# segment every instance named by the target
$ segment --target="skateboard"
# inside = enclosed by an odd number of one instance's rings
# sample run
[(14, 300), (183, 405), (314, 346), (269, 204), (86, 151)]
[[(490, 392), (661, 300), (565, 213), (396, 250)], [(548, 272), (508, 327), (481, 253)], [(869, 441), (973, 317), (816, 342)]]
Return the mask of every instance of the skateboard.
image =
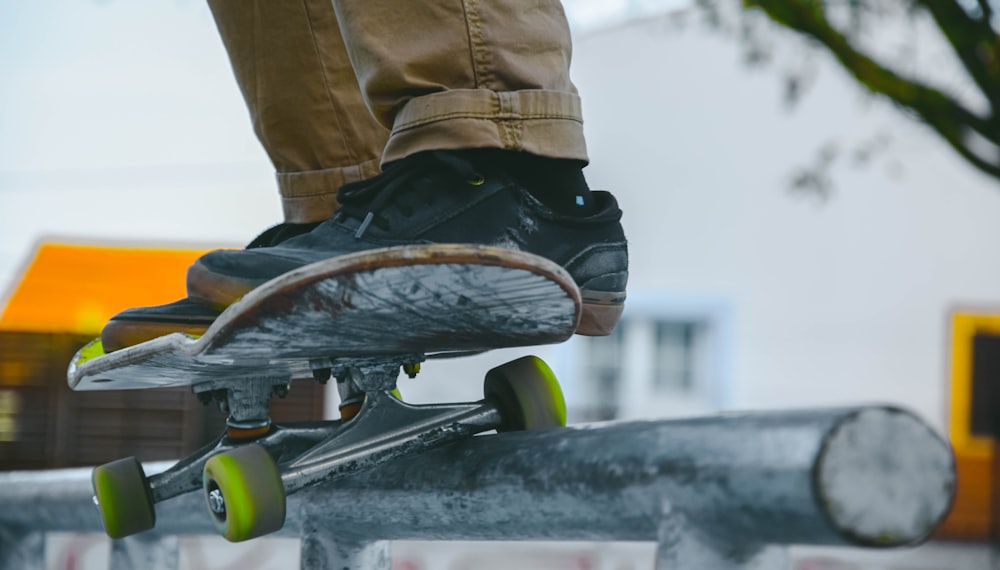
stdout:
[[(286, 496), (304, 488), (402, 456), (491, 430), (507, 431), (565, 426), (565, 407), (561, 389), (548, 365), (536, 357), (523, 357), (488, 371), (484, 380), (484, 398), (476, 403), (413, 405), (402, 401), (395, 386), (401, 371), (414, 378), (424, 362), (506, 347), (542, 345), (564, 341), (574, 333), (581, 314), (580, 292), (566, 271), (547, 259), (514, 250), (486, 246), (437, 244), (386, 248), (338, 257), (303, 267), (265, 283), (225, 310), (200, 338), (177, 332), (105, 355), (98, 339), (80, 349), (68, 366), (68, 384), (74, 390), (107, 390), (189, 386), (204, 404), (216, 403), (227, 416), (227, 430), (215, 441), (163, 472), (147, 477), (137, 458), (130, 457), (96, 467), (92, 479), (97, 502), (108, 536), (119, 538), (154, 528), (156, 503), (201, 488), (209, 516), (225, 539), (241, 542), (279, 530), (284, 525)], [(325, 382), (334, 379), (342, 402), (340, 420), (277, 425), (268, 418), (269, 399), (287, 394), (295, 379)]]

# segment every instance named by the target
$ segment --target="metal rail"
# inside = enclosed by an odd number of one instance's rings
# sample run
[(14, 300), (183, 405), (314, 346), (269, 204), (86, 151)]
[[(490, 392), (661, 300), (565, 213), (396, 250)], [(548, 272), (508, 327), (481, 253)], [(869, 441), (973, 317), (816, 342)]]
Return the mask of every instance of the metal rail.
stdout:
[[(888, 547), (914, 545), (928, 537), (950, 507), (956, 483), (950, 447), (923, 422), (907, 412), (891, 407), (860, 408), (730, 414), (683, 420), (597, 424), (566, 429), (479, 436), (303, 490), (289, 497), (287, 523), (280, 535), (302, 537), (302, 568), (389, 570), (388, 540), (542, 540), (657, 541), (657, 568), (757, 568), (764, 559), (759, 556), (765, 545), (795, 544)], [(44, 531), (101, 531), (101, 520), (91, 500), (89, 469), (0, 473), (0, 568), (40, 568)], [(126, 568), (142, 559), (144, 567), (176, 568), (177, 541), (172, 534), (213, 533), (200, 492), (165, 501), (158, 507), (156, 531), (117, 542), (112, 548), (112, 567)], [(167, 468), (162, 464), (146, 466), (149, 472)]]

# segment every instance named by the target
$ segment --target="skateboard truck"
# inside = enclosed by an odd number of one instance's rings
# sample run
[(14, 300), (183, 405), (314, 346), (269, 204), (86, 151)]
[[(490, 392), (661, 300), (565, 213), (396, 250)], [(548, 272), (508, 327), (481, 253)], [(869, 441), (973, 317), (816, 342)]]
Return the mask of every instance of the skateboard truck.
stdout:
[[(175, 332), (105, 355), (99, 341), (81, 348), (67, 370), (70, 387), (77, 390), (105, 390), (190, 385), (205, 403), (217, 402), (227, 415), (227, 430), (216, 441), (162, 473), (147, 478), (139, 462), (132, 457), (96, 468), (92, 479), (107, 533), (117, 538), (154, 528), (156, 503), (202, 488), (211, 518), (227, 540), (240, 541), (273, 532), (284, 524), (285, 496), (307, 486), (372, 467), (389, 460), (484, 431), (530, 429), (564, 425), (566, 413), (561, 391), (549, 367), (535, 357), (517, 360), (489, 371), (484, 382), (484, 399), (474, 403), (418, 406), (403, 402), (394, 389), (401, 370), (413, 377), (425, 356), (451, 358), (497, 348), (551, 344), (567, 340), (580, 326), (583, 299), (570, 273), (551, 260), (511, 249), (463, 244), (421, 244), (356, 252), (307, 265), (264, 283), (227, 308), (198, 339)], [(269, 399), (287, 392), (290, 380), (311, 377), (323, 383), (335, 377), (344, 407), (341, 420), (274, 426), (269, 416)]]
[(391, 392), (396, 398), (401, 400), (401, 396), (396, 388), (396, 381), (401, 367), (412, 379), (416, 373), (409, 375), (415, 365), (419, 371), (419, 362), (425, 358), (421, 355), (413, 355), (401, 365), (391, 365), (380, 361), (366, 362), (348, 361), (341, 363), (333, 363), (329, 370), (336, 379), (340, 403), (341, 420), (349, 420), (356, 416), (360, 411), (368, 393), (383, 392)]
[(379, 465), (393, 459), (490, 430), (507, 431), (565, 426), (565, 406), (561, 390), (550, 368), (538, 357), (523, 357), (488, 371), (484, 383), (484, 399), (476, 403), (415, 405), (402, 402), (395, 390), (399, 371), (425, 358), (421, 354), (396, 357), (349, 358), (332, 361), (312, 370), (328, 368), (343, 398), (360, 402), (358, 413), (349, 419), (272, 426), (268, 412), (269, 399), (289, 386), (289, 378), (277, 376), (246, 377), (197, 384), (195, 390), (203, 400), (217, 400), (227, 413), (227, 432), (209, 445), (164, 472), (147, 478), (136, 458), (127, 458), (95, 468), (93, 480), (97, 499), (108, 534), (116, 539), (155, 527), (155, 504), (202, 487), (210, 515), (220, 533), (232, 542), (246, 540), (279, 530), (285, 522), (285, 496), (308, 486)]
[(227, 429), (229, 437), (233, 439), (251, 439), (264, 434), (270, 429), (269, 402), (272, 397), (283, 397), (287, 395), (291, 378), (287, 376), (266, 376), (260, 377), (241, 378), (237, 383), (227, 379), (208, 382), (194, 386), (193, 390), (203, 403), (208, 403), (214, 400), (219, 404), (220, 410), (227, 414)]

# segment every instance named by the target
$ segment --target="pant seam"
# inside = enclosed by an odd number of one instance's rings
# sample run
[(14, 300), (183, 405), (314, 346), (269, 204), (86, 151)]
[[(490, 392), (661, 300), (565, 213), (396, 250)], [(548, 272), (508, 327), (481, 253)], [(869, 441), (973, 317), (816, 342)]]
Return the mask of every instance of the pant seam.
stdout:
[(254, 79), (254, 124), (260, 126), (257, 130), (260, 141), (265, 149), (272, 148), (267, 130), (261, 116), (261, 108), (264, 106), (261, 101), (261, 94), (262, 90), (260, 85), (261, 77), (257, 66), (259, 49), (258, 42), (260, 37), (259, 28), (261, 17), (259, 8), (259, 4), (255, 2), (253, 9), (254, 13), (253, 40), (251, 43), (253, 52), (251, 60), (253, 67), (252, 75)]
[[(341, 119), (340, 115), (341, 111), (334, 102), (331, 93), (331, 87), (324, 61), (320, 54), (316, 34), (309, 9), (307, 0), (303, 0), (302, 4), (306, 15), (306, 19), (315, 54), (316, 54), (327, 98), (333, 112), (333, 117), (337, 124), (338, 132), (343, 133), (347, 132)], [(349, 157), (351, 164), (357, 165), (359, 161), (352, 146), (342, 139), (342, 145)]]
[(493, 84), (492, 77), (492, 72), (489, 65), (489, 54), (486, 48), (482, 30), (482, 22), (478, 11), (477, 0), (465, 0), (463, 4), (472, 54), (473, 71), (476, 88), (489, 88)]
[[(516, 150), (520, 150), (521, 146), (522, 120), (502, 120), (497, 122), (503, 131), (505, 148)], [(500, 102), (501, 108), (501, 112), (508, 115), (519, 117), (523, 117), (519, 99), (512, 92), (500, 92), (497, 98)]]
[(499, 123), (504, 132), (504, 136), (507, 140), (505, 143), (505, 148), (513, 150), (521, 150), (523, 147), (522, 142), (522, 131), (523, 123), (519, 121), (500, 121)]
[(336, 184), (340, 185), (359, 180), (365, 177), (365, 168), (371, 165), (371, 170), (377, 173), (378, 169), (379, 159), (373, 159), (361, 163), (345, 166), (303, 171), (283, 172), (276, 173), (280, 194), (285, 198), (295, 198), (319, 196), (323, 196), (337, 193), (339, 186), (325, 186), (321, 189), (309, 191), (291, 190), (290, 186), (300, 186), (292, 182), (305, 178), (312, 179), (328, 177), (335, 177), (341, 180)]
[(501, 122), (547, 120), (568, 120), (583, 124), (581, 119), (575, 115), (549, 114), (537, 114), (510, 116), (500, 115), (489, 112), (478, 113), (472, 112), (455, 112), (430, 116), (402, 124), (396, 125), (393, 131), (396, 132), (436, 122), (459, 118), (477, 119), (490, 120), (496, 122)]
[(467, 1), (462, 1), (463, 15), (465, 19), (467, 36), (469, 45), (469, 62), (472, 69), (473, 79), (473, 84), (479, 86), (479, 80), (476, 60), (475, 45), (473, 37), (472, 25), (469, 13), (469, 6)]

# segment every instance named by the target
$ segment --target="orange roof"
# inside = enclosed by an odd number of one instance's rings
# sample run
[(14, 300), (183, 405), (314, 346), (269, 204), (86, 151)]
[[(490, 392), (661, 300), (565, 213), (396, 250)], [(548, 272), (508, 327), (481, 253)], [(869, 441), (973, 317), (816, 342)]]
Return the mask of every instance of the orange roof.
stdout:
[(96, 335), (111, 316), (126, 308), (167, 303), (185, 296), (185, 277), (187, 268), (204, 250), (93, 246), (44, 243), (39, 246), (0, 314), (0, 330), (44, 332), (72, 332)]

